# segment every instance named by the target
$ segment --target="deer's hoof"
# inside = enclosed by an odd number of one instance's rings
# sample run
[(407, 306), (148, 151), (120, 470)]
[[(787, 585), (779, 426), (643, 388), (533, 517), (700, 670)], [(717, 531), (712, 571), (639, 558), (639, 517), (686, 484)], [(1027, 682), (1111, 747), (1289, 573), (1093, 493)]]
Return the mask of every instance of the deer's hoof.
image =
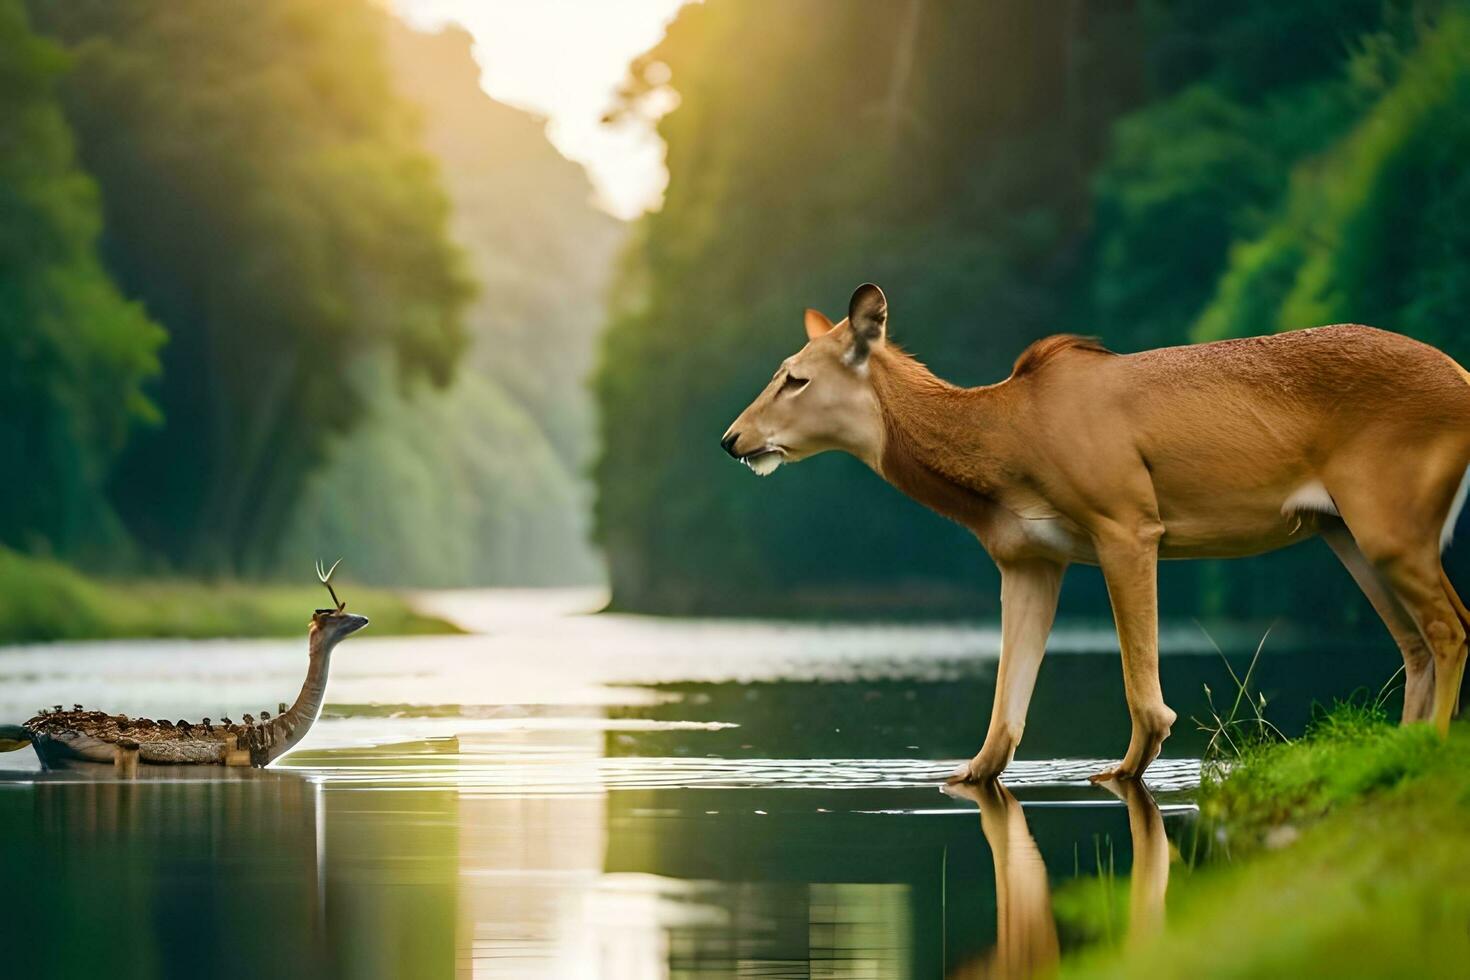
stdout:
[(961, 783), (978, 784), (989, 782), (998, 778), (1004, 770), (1003, 766), (998, 767), (972, 760), (955, 768), (946, 778), (946, 784), (952, 785)]
[(1099, 784), (1114, 781), (1120, 781), (1138, 778), (1139, 774), (1131, 770), (1120, 766), (1116, 768), (1104, 771), (1090, 776), (1088, 781), (1093, 784)]
[(945, 777), (945, 783), (950, 785), (972, 781), (969, 762), (965, 762), (958, 766)]

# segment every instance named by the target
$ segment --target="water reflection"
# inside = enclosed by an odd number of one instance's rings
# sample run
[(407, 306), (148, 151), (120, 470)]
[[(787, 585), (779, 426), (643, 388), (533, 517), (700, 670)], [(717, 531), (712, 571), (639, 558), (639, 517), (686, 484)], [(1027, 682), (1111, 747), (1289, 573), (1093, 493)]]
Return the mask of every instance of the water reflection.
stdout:
[(1132, 851), (1128, 935), (1130, 945), (1142, 944), (1161, 932), (1164, 926), (1165, 898), (1169, 877), (1170, 847), (1160, 809), (1144, 784), (1135, 780), (1112, 780), (1102, 785), (1124, 801), (1127, 808)]
[[(619, 977), (783, 975), (844, 977), (1021, 976), (1048, 968), (1064, 948), (1050, 914), (1050, 884), (1072, 871), (1076, 850), (1098, 833), (1133, 851), (1133, 931), (1159, 921), (1168, 869), (1164, 816), (1141, 787), (1119, 787), (1126, 806), (1103, 801), (1101, 791), (1038, 783), (1016, 790), (1029, 795), (1026, 806), (1000, 785), (949, 800), (928, 784), (803, 789), (771, 783), (737, 787), (666, 786), (538, 795), (427, 787), (394, 777), (435, 754), (407, 743), (393, 756), (380, 752), (384, 780), (336, 780), (329, 769), (247, 771), (222, 777), (124, 781), (41, 774), (0, 782), (0, 860), (9, 887), (26, 896), (0, 924), (15, 975), (107, 973), (112, 977), (269, 971), (271, 976), (517, 976)], [(600, 749), (595, 735), (576, 736), (589, 757)], [(971, 806), (980, 808), (982, 834), (974, 830)]]
[(963, 784), (944, 787), (947, 794), (972, 801), (979, 806), (983, 834), (989, 846), (994, 866), (997, 915), (996, 942), (991, 953), (951, 971), (950, 976), (958, 978), (985, 977), (1025, 978), (1051, 971), (1057, 964), (1060, 954), (1046, 865), (1030, 832), (1022, 806), (1010, 792), (996, 780), (980, 784)]
[[(1169, 867), (1169, 833), (1186, 821), (1199, 767), (1184, 736), (1148, 773), (1162, 808), (1137, 785), (1101, 789), (1086, 783), (1128, 733), (1115, 650), (1086, 654), (1081, 633), (1048, 656), (1024, 753), (992, 797), (953, 799), (937, 791), (944, 774), (979, 744), (994, 678), (990, 630), (962, 628), (866, 629), (580, 617), (544, 625), (513, 623), (488, 636), (360, 641), (335, 669), (328, 713), (285, 767), (264, 771), (150, 772), (135, 781), (36, 772), (28, 751), (1, 759), (0, 873), (13, 900), (0, 920), (3, 975), (160, 975), (625, 977), (779, 975), (926, 977), (1044, 970), (1087, 938), (1053, 921), (1049, 900), (1073, 874), (1091, 875), (1094, 850), (1114, 852), (1119, 873), (1131, 866), (1131, 936), (1159, 928)], [(220, 714), (278, 700), (298, 683), (303, 650), (295, 644), (96, 644), (0, 651), (0, 720), (23, 718), (39, 704), (95, 700), (134, 714)], [(1285, 703), (1310, 702), (1290, 685), (1351, 684), (1378, 674), (1382, 659), (1348, 661), (1335, 651), (1334, 672), (1319, 670), (1311, 653), (1263, 661), (1257, 675)], [(1189, 695), (1224, 671), (1215, 657), (1166, 656), (1166, 687), (1186, 718)]]
[(455, 840), (459, 823), (455, 793), (414, 791), (388, 800), (323, 793), (321, 785), (290, 772), (250, 771), (205, 779), (181, 769), (178, 778), (126, 780), (103, 777), (42, 775), (26, 783), (0, 783), (0, 862), (7, 885), (27, 896), (9, 907), (0, 927), (9, 975), (144, 977), (224, 971), (230, 975), (395, 977), (450, 974), (455, 950)]
[[(945, 785), (945, 794), (975, 803), (980, 810), (982, 832), (992, 854), (996, 899), (996, 940), (992, 950), (949, 971), (953, 978), (1026, 978), (1051, 974), (1060, 960), (1060, 944), (1052, 907), (1048, 870), (1029, 828), (1022, 804), (998, 780), (980, 784)], [(1102, 785), (1126, 804), (1132, 852), (1128, 932), (1129, 944), (1145, 942), (1162, 929), (1169, 872), (1169, 844), (1161, 811), (1143, 782), (1112, 780)]]

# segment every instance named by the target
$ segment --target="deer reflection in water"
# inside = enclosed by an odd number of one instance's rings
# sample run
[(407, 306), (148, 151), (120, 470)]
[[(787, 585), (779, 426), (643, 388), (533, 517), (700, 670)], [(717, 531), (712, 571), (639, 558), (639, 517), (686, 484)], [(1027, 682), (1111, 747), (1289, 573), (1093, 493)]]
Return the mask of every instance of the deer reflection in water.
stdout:
[(1052, 913), (1047, 869), (1026, 822), (1022, 806), (998, 780), (953, 785), (943, 787), (948, 795), (973, 801), (979, 806), (982, 830), (994, 860), (997, 913), (996, 946), (985, 956), (961, 966), (950, 975), (954, 977), (1028, 977), (1052, 972), (1060, 956), (1057, 933)]
[[(949, 784), (942, 788), (947, 795), (976, 802), (980, 812), (982, 831), (993, 856), (997, 912), (996, 946), (984, 956), (959, 965), (949, 976), (958, 980), (987, 977), (1020, 979), (1054, 974), (1060, 954), (1046, 865), (1029, 829), (1021, 803), (996, 779), (982, 783)], [(1140, 780), (1113, 780), (1101, 784), (1126, 804), (1133, 855), (1130, 889), (1128, 944), (1144, 942), (1162, 929), (1169, 870), (1169, 847), (1160, 810)]]
[(1161, 811), (1144, 785), (1138, 780), (1112, 780), (1101, 784), (1126, 803), (1132, 850), (1132, 867), (1130, 881), (1129, 923), (1126, 941), (1131, 945), (1142, 944), (1163, 930), (1164, 922), (1165, 898), (1168, 883), (1170, 852)]

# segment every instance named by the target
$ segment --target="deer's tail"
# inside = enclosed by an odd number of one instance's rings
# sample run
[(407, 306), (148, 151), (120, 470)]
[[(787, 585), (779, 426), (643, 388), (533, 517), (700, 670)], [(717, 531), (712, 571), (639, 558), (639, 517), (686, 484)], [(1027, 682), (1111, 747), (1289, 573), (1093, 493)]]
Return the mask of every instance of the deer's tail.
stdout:
[(1470, 467), (1467, 467), (1463, 474), (1440, 534), (1440, 550), (1442, 554), (1448, 548), (1452, 542), (1458, 521), (1470, 493)]
[[(1458, 520), (1470, 494), (1470, 464), (1464, 471), (1440, 534), (1440, 552), (1444, 552), (1452, 542)], [(1451, 363), (1457, 370), (1468, 387), (1470, 387), (1470, 372), (1452, 359)], [(1465, 409), (1470, 412), (1470, 397), (1466, 397)], [(1454, 600), (1462, 611), (1464, 607), (1457, 599)], [(1446, 588), (1450, 595), (1454, 595), (1453, 590)]]

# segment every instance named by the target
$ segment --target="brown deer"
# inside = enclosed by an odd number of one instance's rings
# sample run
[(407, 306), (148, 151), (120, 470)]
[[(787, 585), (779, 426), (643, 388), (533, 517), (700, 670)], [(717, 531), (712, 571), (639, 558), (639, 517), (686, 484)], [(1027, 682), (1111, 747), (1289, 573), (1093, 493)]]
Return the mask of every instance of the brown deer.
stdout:
[(1156, 756), (1176, 717), (1163, 700), (1158, 673), (1156, 567), (1159, 558), (1235, 557), (1262, 553), (1321, 534), (1358, 583), (1400, 647), (1406, 668), (1404, 722), (1431, 719), (1445, 735), (1460, 691), (1470, 616), (1442, 569), (1440, 557), (1465, 498), (1470, 460), (1470, 376), (1446, 354), (1409, 338), (1364, 326), (1342, 325), (1122, 355), (1075, 335), (1052, 336), (1030, 345), (1001, 383), (966, 389), (945, 382), (887, 340), (887, 300), (877, 285), (864, 284), (851, 297), (847, 318), (835, 325), (815, 309), (806, 311), (807, 345), (782, 363), (768, 386), (728, 429), (721, 446), (760, 475), (826, 450), (848, 451), (910, 497), (971, 529), (1001, 570), (1002, 648), (993, 710), (984, 746), (952, 779), (983, 780), (1003, 771), (1019, 742), (1066, 566), (1076, 561), (1101, 566), (1114, 612), (1133, 731), (1122, 764), (1094, 779), (1138, 777)]

